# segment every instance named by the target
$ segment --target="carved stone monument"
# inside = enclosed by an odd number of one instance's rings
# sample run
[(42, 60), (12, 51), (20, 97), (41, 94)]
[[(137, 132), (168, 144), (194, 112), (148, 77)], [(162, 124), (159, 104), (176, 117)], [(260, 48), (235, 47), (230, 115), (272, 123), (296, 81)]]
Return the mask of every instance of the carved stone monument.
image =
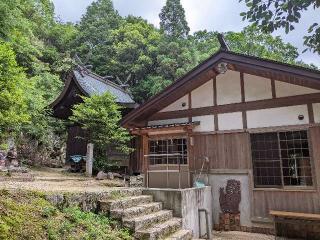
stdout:
[(233, 179), (227, 181), (227, 185), (225, 189), (224, 188), (220, 188), (220, 194), (219, 199), (221, 211), (220, 216), (219, 226), (220, 230), (226, 230), (224, 231), (235, 230), (240, 230), (240, 215), (239, 206), (241, 199), (241, 182)]

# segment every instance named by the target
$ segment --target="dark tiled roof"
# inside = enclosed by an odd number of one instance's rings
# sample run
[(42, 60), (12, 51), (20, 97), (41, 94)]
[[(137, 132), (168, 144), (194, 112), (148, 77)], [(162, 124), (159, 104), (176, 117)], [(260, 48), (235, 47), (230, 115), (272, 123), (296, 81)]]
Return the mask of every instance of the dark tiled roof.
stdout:
[(78, 82), (81, 87), (89, 96), (96, 95), (100, 95), (106, 92), (109, 92), (116, 97), (116, 102), (124, 104), (133, 104), (135, 103), (130, 94), (118, 85), (95, 74), (87, 70), (80, 69), (78, 70), (74, 70), (73, 72), (77, 82)]

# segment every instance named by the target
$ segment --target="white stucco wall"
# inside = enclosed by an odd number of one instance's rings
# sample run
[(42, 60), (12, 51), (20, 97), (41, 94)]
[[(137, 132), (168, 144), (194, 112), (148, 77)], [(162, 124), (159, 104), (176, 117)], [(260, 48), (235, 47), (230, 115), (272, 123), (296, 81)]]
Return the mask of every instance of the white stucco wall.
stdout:
[(174, 119), (160, 120), (150, 121), (148, 122), (148, 126), (161, 125), (171, 124), (180, 123), (184, 123), (188, 122), (188, 118), (177, 118), (179, 119)]
[(214, 131), (214, 115), (204, 115), (206, 116), (201, 116), (193, 117), (192, 120), (193, 122), (198, 121), (200, 121), (200, 125), (195, 127), (193, 130), (195, 132), (207, 132)]
[[(308, 124), (309, 122), (308, 112), (307, 105), (297, 105), (299, 106), (294, 106), (277, 108), (257, 110), (251, 111), (247, 111), (247, 122), (248, 128), (258, 128), (262, 127), (281, 126), (291, 125)], [(304, 115), (304, 119), (299, 121), (298, 117), (300, 115)]]
[(287, 83), (285, 82), (275, 81), (276, 95), (278, 97), (283, 97), (299, 95), (314, 93), (316, 93), (320, 92), (319, 90), (309, 88), (292, 84)]
[(218, 105), (228, 104), (233, 103), (241, 102), (241, 92), (240, 77), (240, 73), (235, 71), (229, 70), (224, 74), (220, 74), (216, 77), (217, 93), (217, 101)]
[(271, 80), (266, 78), (265, 78), (248, 74), (244, 74), (244, 79), (245, 97), (245, 101), (253, 101), (267, 99), (272, 99)]
[(191, 102), (192, 108), (198, 108), (202, 107), (213, 106), (213, 98), (214, 100), (213, 91), (213, 80), (211, 80), (191, 92)]
[(218, 114), (218, 126), (219, 130), (230, 130), (239, 129), (243, 129), (242, 113), (240, 112), (236, 112), (232, 113)]
[(314, 103), (313, 106), (314, 117), (315, 123), (320, 123), (320, 103)]
[[(189, 108), (188, 103), (188, 95), (185, 95), (185, 96), (181, 98), (164, 108), (165, 109), (160, 110), (160, 112), (176, 111), (179, 110), (185, 110)], [(182, 104), (185, 103), (185, 105), (183, 108)]]

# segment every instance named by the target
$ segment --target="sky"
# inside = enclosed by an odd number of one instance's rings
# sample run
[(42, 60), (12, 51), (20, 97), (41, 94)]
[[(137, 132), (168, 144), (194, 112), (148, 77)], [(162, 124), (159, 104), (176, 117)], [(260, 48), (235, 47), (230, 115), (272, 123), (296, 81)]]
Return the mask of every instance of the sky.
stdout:
[[(239, 0), (180, 0), (185, 10), (188, 23), (192, 32), (205, 29), (209, 31), (215, 30), (221, 32), (233, 31), (237, 32), (240, 31), (250, 23), (243, 21), (239, 14), (247, 9), (244, 2), (239, 3)], [(300, 54), (299, 59), (307, 63), (312, 63), (320, 67), (320, 56), (309, 51), (302, 53), (305, 48), (303, 44), (303, 36), (307, 34), (307, 30), (310, 25), (315, 22), (320, 22), (320, 9), (314, 10), (310, 8), (308, 11), (302, 13), (302, 17), (299, 23), (295, 26), (295, 30), (286, 35), (282, 29), (272, 34), (275, 36), (280, 35), (283, 40), (290, 43), (294, 46), (298, 48)], [(133, 15), (142, 17), (158, 27), (159, 25), (159, 14), (162, 8), (165, 4), (165, 0), (113, 0), (114, 6), (121, 16)], [(55, 15), (65, 22), (76, 22), (80, 21), (81, 17), (85, 12), (87, 8), (94, 0), (52, 0), (55, 6)]]

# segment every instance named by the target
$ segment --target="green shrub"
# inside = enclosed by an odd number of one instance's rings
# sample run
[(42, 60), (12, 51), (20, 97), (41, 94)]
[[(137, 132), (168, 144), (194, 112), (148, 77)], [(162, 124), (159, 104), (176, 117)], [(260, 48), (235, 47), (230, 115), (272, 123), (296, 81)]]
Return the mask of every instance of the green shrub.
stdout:
[(95, 239), (100, 240), (104, 239), (113, 240), (127, 240), (132, 239), (131, 234), (128, 230), (119, 227), (118, 223), (102, 215), (82, 211), (81, 209), (76, 207), (64, 208), (60, 210), (55, 207), (45, 199), (43, 194), (36, 192), (11, 192), (0, 189), (0, 239), (13, 240), (22, 240), (26, 239), (35, 240), (58, 240), (62, 239), (71, 240), (88, 240)]

